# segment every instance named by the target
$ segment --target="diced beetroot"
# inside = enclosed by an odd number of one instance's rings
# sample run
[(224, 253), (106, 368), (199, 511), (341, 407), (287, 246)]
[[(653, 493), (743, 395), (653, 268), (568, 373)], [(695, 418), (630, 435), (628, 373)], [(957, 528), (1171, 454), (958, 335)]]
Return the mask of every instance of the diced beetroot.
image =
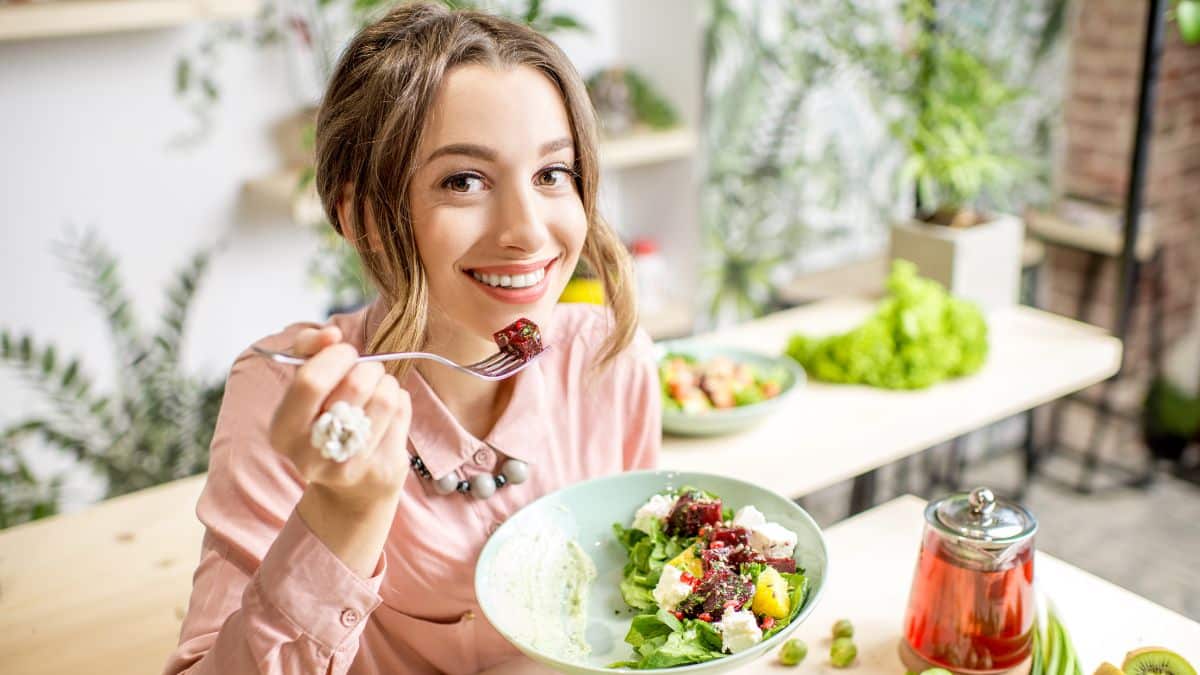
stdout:
[(727, 609), (739, 610), (751, 601), (754, 589), (752, 580), (727, 569), (713, 571), (705, 576), (695, 594), (704, 599), (698, 611), (710, 614), (714, 620), (719, 620)]
[(781, 573), (796, 573), (796, 561), (792, 558), (766, 558), (766, 564), (774, 568)]
[(720, 547), (708, 548), (702, 551), (701, 556), (703, 568), (707, 577), (710, 572), (716, 570), (724, 570), (732, 567), (729, 557), (733, 551), (733, 547), (721, 546)]
[(739, 566), (746, 563), (757, 563), (766, 564), (766, 558), (749, 546), (743, 544), (733, 548), (728, 557), (729, 563), (737, 568)]
[(493, 335), (494, 340), (501, 350), (525, 361), (539, 353), (543, 350), (540, 331), (534, 322), (521, 318)]
[(748, 534), (746, 530), (739, 526), (729, 527), (725, 527), (718, 525), (710, 531), (708, 538), (711, 543), (722, 542), (730, 546), (745, 545), (748, 543)]
[(714, 525), (721, 520), (721, 499), (708, 499), (696, 492), (680, 495), (668, 519), (666, 533), (673, 536), (696, 536), (704, 525)]

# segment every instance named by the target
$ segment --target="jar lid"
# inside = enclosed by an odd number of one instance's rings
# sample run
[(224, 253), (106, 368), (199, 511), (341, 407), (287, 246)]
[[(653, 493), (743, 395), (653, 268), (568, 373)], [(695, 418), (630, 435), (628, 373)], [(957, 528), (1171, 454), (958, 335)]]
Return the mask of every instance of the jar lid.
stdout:
[(998, 544), (1014, 543), (1032, 535), (1037, 530), (1037, 521), (1027, 509), (1011, 501), (997, 498), (991, 490), (985, 487), (977, 487), (970, 492), (951, 495), (931, 505), (926, 517), (946, 533), (976, 541)]

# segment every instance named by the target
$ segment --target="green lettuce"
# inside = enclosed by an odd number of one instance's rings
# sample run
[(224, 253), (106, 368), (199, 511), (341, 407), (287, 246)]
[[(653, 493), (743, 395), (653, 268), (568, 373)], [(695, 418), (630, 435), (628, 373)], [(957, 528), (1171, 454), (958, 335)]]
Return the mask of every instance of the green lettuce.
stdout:
[(982, 368), (988, 353), (988, 328), (982, 312), (973, 303), (951, 296), (938, 282), (918, 276), (915, 264), (898, 259), (893, 266), (888, 282), (888, 295), (879, 304), (875, 313), (861, 325), (847, 333), (828, 337), (792, 336), (785, 352), (803, 366), (811, 377), (828, 382), (862, 384), (891, 389), (921, 389), (946, 379), (972, 374)]

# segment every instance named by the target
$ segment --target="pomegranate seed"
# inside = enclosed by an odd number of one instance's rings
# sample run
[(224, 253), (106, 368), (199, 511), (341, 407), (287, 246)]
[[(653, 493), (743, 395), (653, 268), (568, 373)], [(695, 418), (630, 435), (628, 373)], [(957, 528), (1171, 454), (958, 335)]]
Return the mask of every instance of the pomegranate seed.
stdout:
[(764, 616), (761, 623), (762, 630), (769, 630), (774, 626), (775, 622), (775, 618), (771, 616)]
[(676, 611), (672, 613), (674, 614), (674, 615), (677, 619), (682, 620), (684, 617), (682, 611)]
[(704, 612), (699, 615), (698, 618), (703, 621), (711, 623), (713, 619), (710, 613)]

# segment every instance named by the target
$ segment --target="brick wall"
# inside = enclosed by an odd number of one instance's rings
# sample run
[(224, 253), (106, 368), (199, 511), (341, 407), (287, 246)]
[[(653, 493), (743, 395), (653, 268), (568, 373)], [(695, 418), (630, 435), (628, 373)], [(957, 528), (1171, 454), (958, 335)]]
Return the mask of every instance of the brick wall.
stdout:
[[(1127, 188), (1136, 116), (1137, 94), (1148, 2), (1144, 0), (1078, 0), (1070, 40), (1070, 69), (1065, 102), (1065, 143), (1060, 180), (1063, 197), (1086, 199), (1122, 209)], [(1166, 41), (1160, 66), (1145, 206), (1152, 211), (1156, 237), (1164, 246), (1166, 277), (1163, 298), (1167, 318), (1165, 334), (1169, 342), (1187, 330), (1200, 281), (1200, 46), (1184, 45), (1173, 22), (1165, 25)], [(1076, 315), (1086, 255), (1053, 246), (1049, 249), (1043, 297), (1050, 310)], [(1129, 364), (1136, 374), (1147, 372), (1149, 301), (1158, 294), (1152, 282), (1143, 279), (1128, 340)], [(1105, 262), (1091, 322), (1111, 328), (1115, 318), (1116, 261)]]

